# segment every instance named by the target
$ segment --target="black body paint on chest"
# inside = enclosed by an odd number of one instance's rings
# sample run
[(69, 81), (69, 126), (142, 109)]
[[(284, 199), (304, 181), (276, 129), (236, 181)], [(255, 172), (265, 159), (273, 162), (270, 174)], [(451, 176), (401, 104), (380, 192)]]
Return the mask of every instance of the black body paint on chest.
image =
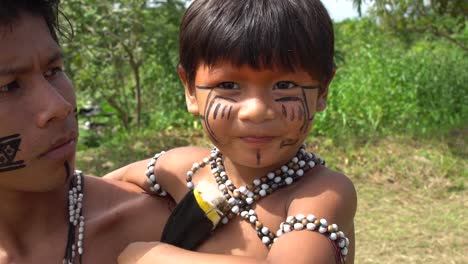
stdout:
[(20, 142), (21, 144), (21, 139), (19, 134), (15, 134), (7, 137), (0, 138), (0, 172), (4, 172), (8, 171), (17, 170), (25, 167), (24, 160), (15, 161), (16, 154), (19, 150)]

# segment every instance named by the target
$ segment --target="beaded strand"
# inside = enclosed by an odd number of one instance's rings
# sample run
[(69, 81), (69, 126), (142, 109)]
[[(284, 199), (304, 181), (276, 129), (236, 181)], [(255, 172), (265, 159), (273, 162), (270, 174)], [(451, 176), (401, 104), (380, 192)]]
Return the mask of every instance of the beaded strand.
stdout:
[[(210, 164), (212, 173), (218, 185), (218, 188), (228, 202), (230, 208), (220, 208), (224, 215), (221, 222), (225, 225), (238, 214), (245, 220), (251, 223), (261, 240), (269, 249), (277, 238), (286, 233), (306, 229), (310, 231), (316, 231), (329, 237), (339, 248), (343, 258), (347, 255), (348, 251), (349, 240), (345, 236), (343, 232), (338, 230), (338, 226), (334, 224), (329, 225), (325, 219), (318, 219), (312, 215), (305, 216), (301, 215), (293, 216), (289, 216), (285, 222), (281, 223), (280, 228), (276, 233), (271, 232), (259, 219), (255, 211), (251, 207), (262, 198), (267, 196), (279, 189), (290, 185), (301, 178), (309, 170), (318, 164), (325, 165), (324, 160), (305, 150), (305, 145), (303, 145), (289, 162), (273, 172), (269, 172), (266, 176), (253, 180), (251, 184), (244, 185), (237, 188), (228, 177), (225, 171), (221, 153), (216, 147), (212, 148), (210, 155), (199, 162), (194, 163), (186, 176), (186, 184), (189, 189), (193, 190), (195, 186), (192, 180), (195, 173), (200, 169)], [(164, 152), (157, 154), (153, 157), (148, 165), (148, 169), (146, 173), (152, 191), (157, 194), (163, 196), (168, 195), (156, 181), (156, 177), (154, 173), (154, 168), (156, 161)]]
[[(85, 218), (83, 215), (84, 184), (84, 177), (82, 172), (78, 170), (74, 170), (73, 177), (70, 183), (68, 194), (68, 212), (69, 220), (68, 218), (69, 225), (68, 234), (65, 252), (62, 264), (73, 264), (76, 254), (80, 255), (79, 256), (79, 263), (82, 263), (83, 248), (85, 225)], [(76, 233), (78, 227), (78, 236), (76, 239)]]
[(150, 186), (150, 191), (155, 194), (161, 196), (167, 196), (167, 192), (161, 188), (160, 184), (157, 181), (157, 177), (155, 174), (155, 169), (156, 163), (158, 158), (166, 152), (162, 151), (158, 153), (154, 155), (154, 156), (150, 161), (147, 167), (146, 175), (147, 177), (147, 181)]

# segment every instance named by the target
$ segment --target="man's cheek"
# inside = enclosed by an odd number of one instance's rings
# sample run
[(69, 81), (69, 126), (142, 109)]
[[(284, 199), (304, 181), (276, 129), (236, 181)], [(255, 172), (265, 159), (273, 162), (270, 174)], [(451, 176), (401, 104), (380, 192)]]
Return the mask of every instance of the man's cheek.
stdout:
[(18, 152), (20, 151), (20, 147), (22, 139), (20, 134), (15, 134), (7, 136), (0, 138), (0, 173), (3, 172), (22, 169), (22, 168), (26, 167), (24, 160), (19, 160), (17, 157)]

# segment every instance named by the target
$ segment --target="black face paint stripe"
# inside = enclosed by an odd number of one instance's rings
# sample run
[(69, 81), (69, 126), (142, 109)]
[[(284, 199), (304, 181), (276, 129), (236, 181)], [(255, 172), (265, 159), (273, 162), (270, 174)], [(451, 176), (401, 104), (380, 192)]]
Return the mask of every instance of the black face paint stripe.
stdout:
[(198, 89), (207, 90), (211, 90), (215, 88), (214, 86), (194, 86)]
[(302, 122), (303, 118), (303, 114), (304, 114), (302, 109), (299, 105), (297, 109), (298, 114), (299, 118), (298, 116), (299, 120), (301, 120)]
[(218, 103), (214, 111), (213, 115), (213, 119), (216, 120), (218, 113), (219, 110), (221, 106), (221, 103)]
[(16, 134), (6, 137), (0, 138), (0, 172), (15, 170), (23, 168), (26, 166), (23, 160), (18, 161), (14, 161), (17, 153), (21, 149), (19, 149), (21, 142), (20, 134)]
[[(210, 138), (216, 143), (218, 143), (218, 141), (208, 121), (209, 117), (209, 113), (210, 109), (216, 98), (215, 96), (215, 98), (211, 100), (212, 92), (215, 90), (211, 90), (208, 95), (207, 99), (205, 103), (205, 111), (204, 116), (207, 118), (204, 118), (205, 126), (209, 134)], [(208, 105), (208, 104), (210, 104), (209, 108)]]
[(289, 140), (285, 140), (280, 143), (280, 148), (284, 148), (283, 147), (296, 145), (299, 141), (299, 139), (287, 139)]
[(293, 108), (291, 108), (292, 116), (291, 117), (291, 121), (294, 121), (295, 119), (295, 109)]
[(227, 119), (230, 120), (231, 113), (233, 106), (230, 106), (228, 113)]
[(227, 105), (225, 105), (222, 110), (221, 118), (224, 119), (225, 115), (225, 111), (227, 107)]
[(257, 165), (260, 165), (261, 161), (261, 156), (260, 151), (258, 148), (256, 156), (257, 160)]
[(274, 100), (277, 102), (287, 102), (296, 101), (300, 101), (302, 100), (298, 97), (284, 97), (280, 98)]
[(287, 111), (285, 105), (282, 105), (282, 113), (285, 119), (286, 117), (287, 119)]
[[(211, 95), (214, 90), (211, 90), (207, 98), (206, 104), (207, 108), (205, 106), (205, 126), (212, 139), (218, 144), (218, 140), (214, 132), (211, 127), (210, 123), (209, 122), (209, 115), (211, 112), (211, 110), (218, 99), (227, 100), (225, 101), (232, 102), (237, 102), (237, 101), (231, 98), (220, 96), (216, 96), (212, 99), (210, 101)], [(219, 112), (219, 107), (217, 107), (221, 105), (219, 103), (216, 108)], [(215, 109), (216, 115), (217, 117), (217, 112)], [(229, 114), (228, 117), (229, 119)]]
[(303, 89), (311, 90), (315, 89), (319, 89), (320, 87), (320, 85), (313, 85), (309, 86), (299, 86)]
[(308, 105), (307, 98), (305, 92), (305, 91), (306, 90), (302, 89), (303, 98), (304, 100), (304, 104), (306, 111), (306, 115), (307, 119), (309, 119), (310, 122), (310, 113)]

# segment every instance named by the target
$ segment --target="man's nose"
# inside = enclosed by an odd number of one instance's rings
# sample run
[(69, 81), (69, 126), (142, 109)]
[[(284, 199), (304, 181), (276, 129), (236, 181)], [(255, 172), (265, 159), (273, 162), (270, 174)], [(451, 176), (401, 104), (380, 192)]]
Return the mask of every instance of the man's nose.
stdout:
[(73, 112), (73, 104), (64, 97), (64, 91), (61, 91), (61, 88), (53, 86), (48, 80), (43, 77), (37, 80), (35, 85), (38, 85), (38, 89), (34, 89), (39, 93), (36, 98), (37, 98), (38, 110), (36, 116), (36, 125), (41, 128), (47, 127), (49, 123), (58, 120), (62, 120), (64, 119)]

